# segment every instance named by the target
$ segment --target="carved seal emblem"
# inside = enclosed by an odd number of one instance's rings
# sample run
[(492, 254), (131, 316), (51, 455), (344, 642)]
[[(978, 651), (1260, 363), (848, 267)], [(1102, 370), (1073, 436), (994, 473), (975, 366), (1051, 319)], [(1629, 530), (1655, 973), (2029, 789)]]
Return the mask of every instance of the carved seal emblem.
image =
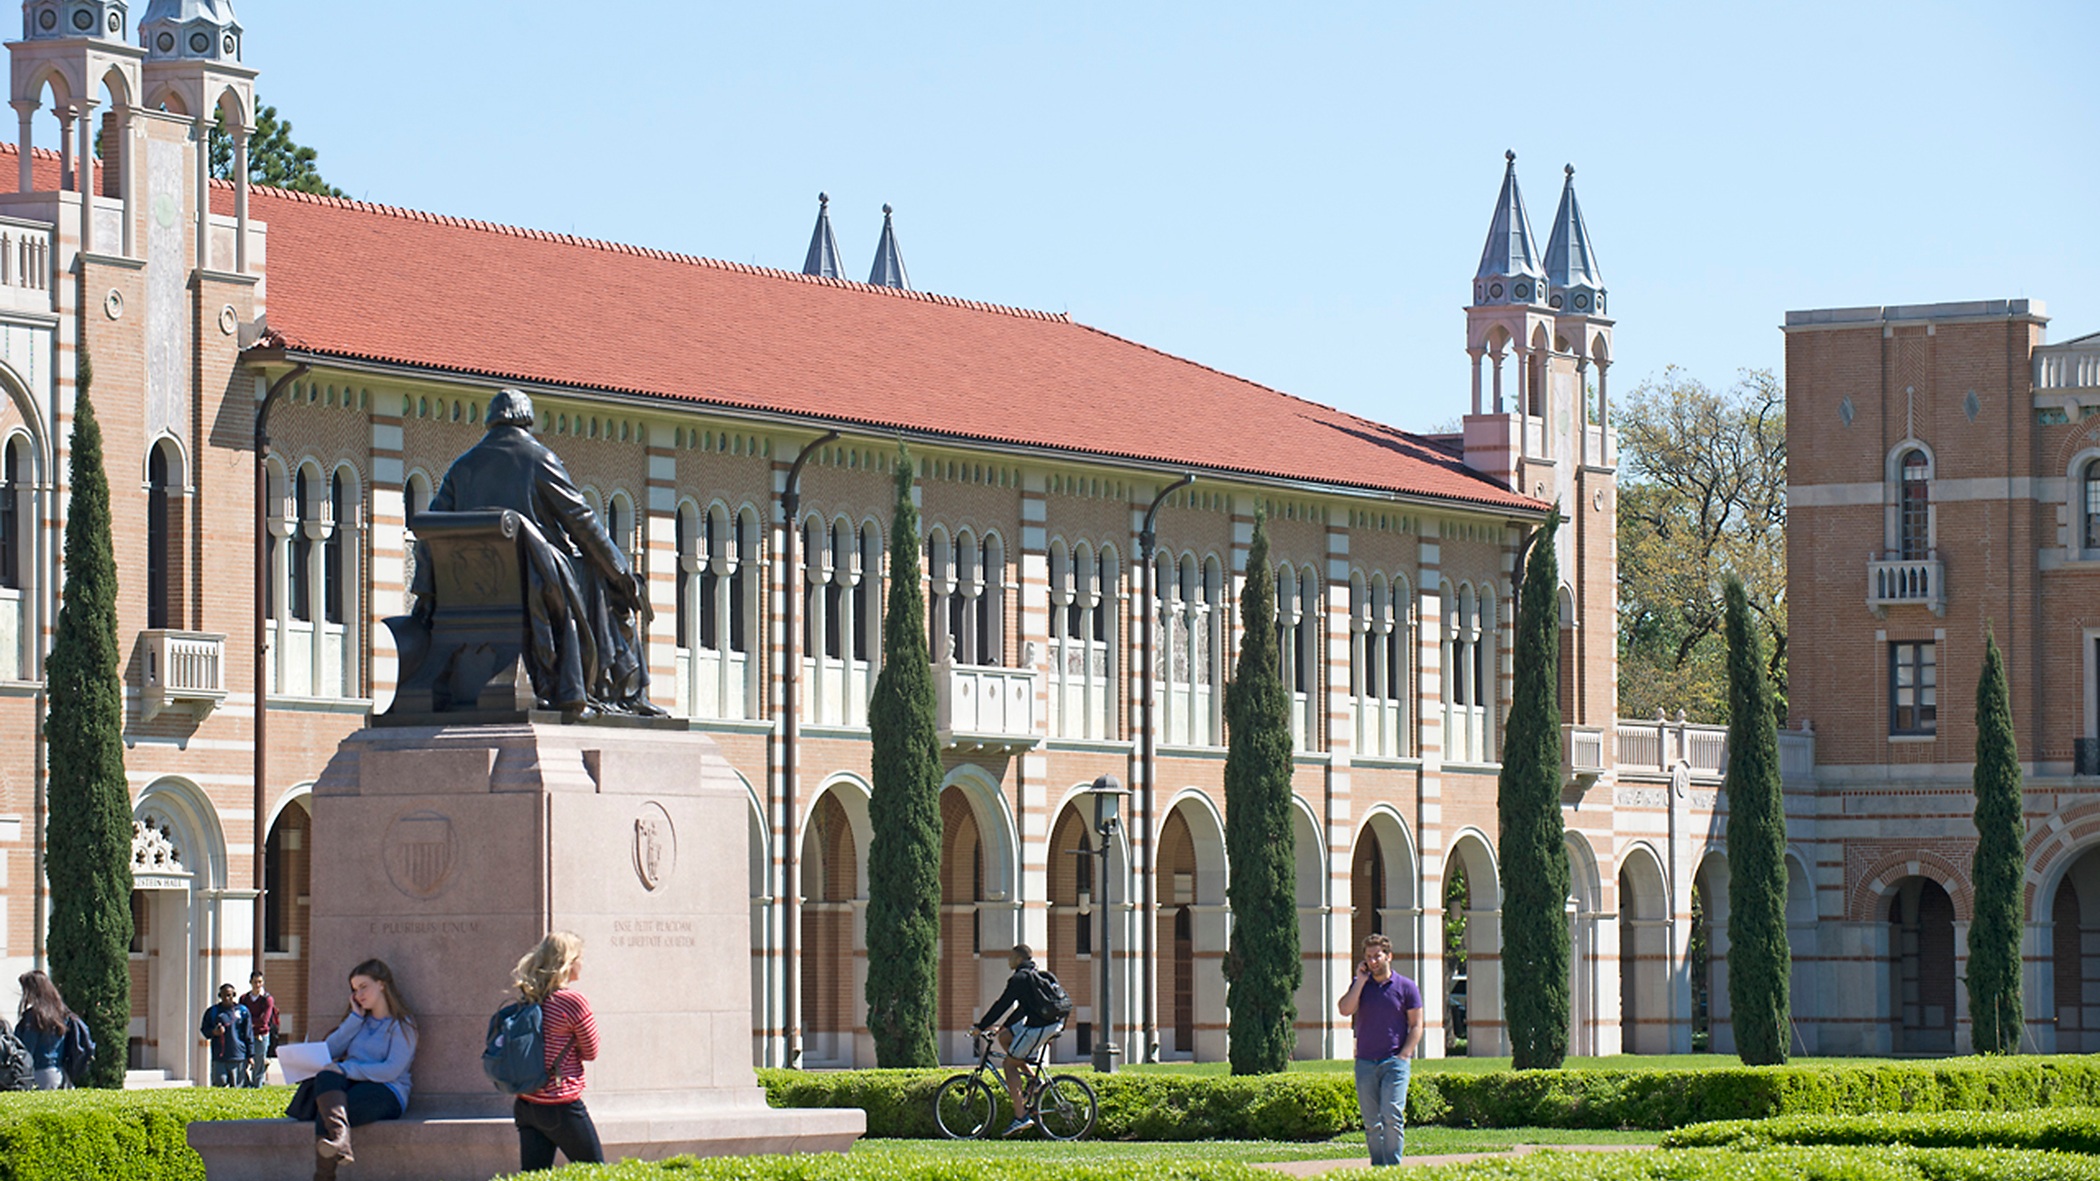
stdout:
[(427, 901), (441, 895), (453, 883), (459, 863), (459, 844), (453, 823), (448, 816), (431, 810), (422, 810), (398, 816), (388, 828), (382, 848), (382, 858), (390, 880), (403, 894), (413, 899)]
[(635, 869), (645, 889), (654, 892), (672, 875), (676, 862), (676, 836), (670, 817), (662, 806), (651, 800), (642, 806), (633, 823), (633, 848)]

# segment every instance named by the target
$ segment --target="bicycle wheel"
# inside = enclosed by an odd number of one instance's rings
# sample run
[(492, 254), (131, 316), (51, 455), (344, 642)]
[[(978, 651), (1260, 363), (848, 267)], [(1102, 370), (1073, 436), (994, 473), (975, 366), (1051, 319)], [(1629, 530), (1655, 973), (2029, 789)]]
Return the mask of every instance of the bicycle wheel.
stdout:
[(988, 1133), (998, 1107), (997, 1100), (987, 1085), (974, 1074), (959, 1074), (943, 1082), (935, 1097), (935, 1113), (937, 1125), (946, 1137), (956, 1139), (981, 1138)]
[(1035, 1100), (1039, 1125), (1047, 1137), (1060, 1140), (1073, 1140), (1083, 1137), (1091, 1130), (1097, 1115), (1096, 1097), (1088, 1084), (1073, 1075), (1057, 1075), (1050, 1079)]

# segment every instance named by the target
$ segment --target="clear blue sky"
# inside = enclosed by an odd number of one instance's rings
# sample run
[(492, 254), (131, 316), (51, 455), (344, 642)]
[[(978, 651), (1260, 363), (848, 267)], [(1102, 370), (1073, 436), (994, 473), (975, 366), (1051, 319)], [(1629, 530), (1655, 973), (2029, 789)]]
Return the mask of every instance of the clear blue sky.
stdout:
[(1615, 390), (1676, 364), (1717, 385), (1743, 367), (1782, 367), (1782, 313), (1793, 308), (2012, 297), (2045, 299), (2054, 340), (2100, 329), (2100, 66), (2100, 6), (2088, 3), (1691, 5), (1086, 3), (957, 5), (375, 0), (236, 0), (263, 98), (290, 118), (332, 182), (359, 198), (791, 269), (800, 267), (822, 188), (853, 277), (866, 276), (887, 200), (918, 289), (1049, 310), (1296, 394), (1417, 430), (1461, 414), (1469, 397), (1462, 314), (1507, 148), (1514, 148), (1533, 224), (1543, 238), (1570, 161), (1619, 322)]

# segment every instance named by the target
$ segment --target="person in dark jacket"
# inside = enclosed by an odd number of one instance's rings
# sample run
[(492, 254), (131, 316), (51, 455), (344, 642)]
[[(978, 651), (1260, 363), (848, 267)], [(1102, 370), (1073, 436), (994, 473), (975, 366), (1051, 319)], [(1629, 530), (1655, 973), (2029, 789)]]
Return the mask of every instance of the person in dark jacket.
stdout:
[(1016, 944), (1010, 953), (1009, 964), (1013, 970), (1005, 989), (977, 1024), (978, 1031), (990, 1034), (996, 1029), (1006, 1049), (1003, 1073), (1014, 1114), (1012, 1123), (1001, 1134), (1011, 1136), (1033, 1125), (1034, 1120), (1025, 1115), (1024, 1091), (1021, 1080), (1027, 1057), (1060, 1033), (1065, 1025), (1061, 1017), (1043, 1021), (1029, 1011), (1036, 992), (1035, 977), (1039, 971), (1027, 944)]
[(64, 1068), (65, 1056), (69, 1043), (88, 1039), (85, 1025), (65, 1004), (58, 990), (44, 971), (34, 970), (20, 976), (21, 1001), (15, 1033), (29, 1053), (35, 1087), (40, 1090), (70, 1089), (73, 1085)]
[(238, 1002), (234, 984), (226, 983), (219, 988), (217, 1003), (206, 1010), (200, 1024), (200, 1032), (211, 1043), (211, 1085), (215, 1087), (236, 1087), (245, 1085), (249, 1062), (255, 1051), (253, 1025), (248, 1009)]

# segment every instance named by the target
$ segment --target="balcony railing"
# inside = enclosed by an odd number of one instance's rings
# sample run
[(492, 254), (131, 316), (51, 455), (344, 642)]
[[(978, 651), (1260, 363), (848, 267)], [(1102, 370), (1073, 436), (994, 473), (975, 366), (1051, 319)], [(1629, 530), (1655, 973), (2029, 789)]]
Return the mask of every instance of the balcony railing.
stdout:
[(1563, 725), (1565, 769), (1567, 776), (1579, 780), (1593, 780), (1602, 774), (1605, 764), (1605, 736), (1602, 728), (1571, 725)]
[(1661, 717), (1651, 722), (1619, 721), (1615, 727), (1616, 764), (1621, 771), (1668, 772), (1683, 761), (1694, 776), (1717, 777), (1724, 773), (1726, 765), (1726, 726), (1686, 722), (1680, 718), (1674, 721)]
[(1926, 606), (1937, 615), (1944, 614), (1945, 604), (1943, 567), (1939, 559), (1932, 557), (1925, 559), (1897, 560), (1870, 560), (1868, 566), (1867, 605), (1878, 613), (1891, 606)]
[(1811, 729), (1788, 729), (1779, 731), (1777, 735), (1782, 781), (1785, 786), (1813, 787), (1815, 758), (1815, 732)]
[(1035, 672), (1031, 669), (965, 665), (943, 662), (934, 666), (937, 700), (936, 729), (942, 746), (1021, 748), (1034, 745), (1041, 736), (1034, 709), (1037, 699)]
[(145, 664), (143, 693), (144, 717), (150, 721), (170, 708), (186, 708), (199, 717), (210, 712), (226, 697), (225, 674), (225, 635), (156, 629), (143, 632), (141, 638)]

